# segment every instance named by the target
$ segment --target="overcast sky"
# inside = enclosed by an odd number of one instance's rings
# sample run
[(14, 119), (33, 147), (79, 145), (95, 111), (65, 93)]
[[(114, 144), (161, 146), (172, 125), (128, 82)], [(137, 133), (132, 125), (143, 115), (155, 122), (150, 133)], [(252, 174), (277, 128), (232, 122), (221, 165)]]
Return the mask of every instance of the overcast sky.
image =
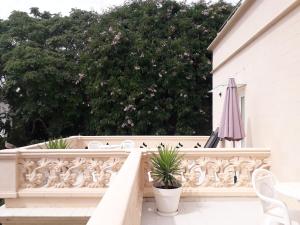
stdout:
[[(0, 19), (6, 19), (10, 14), (14, 10), (16, 10), (29, 12), (29, 8), (34, 7), (38, 7), (42, 11), (49, 11), (52, 13), (56, 13), (61, 12), (64, 16), (68, 14), (72, 8), (87, 10), (93, 10), (98, 12), (102, 12), (104, 10), (109, 8), (109, 7), (121, 5), (125, 0), (0, 0)], [(234, 4), (235, 4), (240, 0), (225, 0)], [(187, 0), (188, 3), (197, 2), (197, 0)], [(215, 1), (217, 0), (212, 0)]]

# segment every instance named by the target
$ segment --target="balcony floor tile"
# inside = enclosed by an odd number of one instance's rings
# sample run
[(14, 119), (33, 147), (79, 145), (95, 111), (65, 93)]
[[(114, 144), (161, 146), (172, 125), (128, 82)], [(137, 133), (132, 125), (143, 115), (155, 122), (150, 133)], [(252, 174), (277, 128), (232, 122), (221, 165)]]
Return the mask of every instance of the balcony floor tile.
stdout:
[(160, 216), (155, 213), (155, 203), (152, 201), (146, 201), (143, 203), (142, 220), (142, 225), (213, 225), (245, 225), (262, 224), (263, 220), (263, 216), (262, 209), (260, 203), (257, 199), (211, 199), (213, 200), (187, 201), (181, 201), (179, 208), (179, 214), (174, 217), (164, 217)]

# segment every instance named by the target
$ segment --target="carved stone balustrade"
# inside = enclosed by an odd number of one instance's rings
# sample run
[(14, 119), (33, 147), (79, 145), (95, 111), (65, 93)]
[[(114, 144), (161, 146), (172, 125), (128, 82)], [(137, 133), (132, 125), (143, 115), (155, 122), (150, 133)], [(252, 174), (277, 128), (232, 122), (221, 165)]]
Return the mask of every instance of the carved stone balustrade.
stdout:
[[(148, 179), (148, 174), (151, 174), (151, 155), (157, 153), (157, 146), (164, 146), (177, 147), (179, 153), (183, 155), (180, 174), (177, 178), (182, 181), (183, 189), (182, 197), (217, 196), (232, 196), (236, 197), (247, 196), (255, 196), (251, 184), (251, 176), (253, 171), (258, 168), (270, 169), (270, 150), (261, 148), (211, 149), (202, 148), (208, 137), (194, 136), (113, 136), (85, 137), (79, 136), (65, 139), (72, 149), (46, 149), (45, 142), (20, 148), (0, 151), (0, 198), (5, 198), (5, 208), (1, 207), (6, 213), (13, 208), (26, 208), (32, 211), (36, 208), (44, 208), (51, 217), (26, 217), (27, 224), (37, 225), (42, 223), (51, 225), (57, 224), (62, 219), (59, 215), (61, 210), (78, 208), (78, 210), (96, 208), (88, 223), (90, 225), (101, 223), (114, 225), (123, 224), (140, 224), (143, 197), (153, 197), (152, 186)], [(24, 221), (24, 212), (13, 213), (0, 217), (0, 222), (4, 224), (17, 224)], [(63, 224), (74, 224), (81, 225), (86, 224), (89, 218), (83, 215), (79, 221), (77, 215), (72, 216), (65, 214)], [(101, 142), (99, 149), (85, 149), (91, 141)], [(126, 140), (136, 143), (134, 148), (120, 144)]]
[[(87, 148), (89, 142), (94, 141), (100, 142), (107, 147), (120, 145), (123, 141), (128, 140), (132, 140), (135, 144), (135, 148), (139, 148), (144, 150), (155, 149), (159, 146), (171, 146), (179, 148), (184, 149), (188, 148), (197, 150), (203, 148), (209, 136), (73, 136), (66, 139), (70, 145), (74, 149), (83, 149)], [(24, 147), (22, 148), (29, 149), (38, 149), (45, 148), (44, 142), (39, 144), (36, 144)], [(111, 148), (111, 150), (117, 149), (119, 148)]]
[[(149, 197), (153, 196), (151, 184), (148, 180), (148, 174), (151, 170), (150, 156), (156, 152), (158, 146), (168, 146), (177, 147), (183, 158), (179, 179), (183, 182), (183, 196), (254, 196), (251, 184), (251, 174), (257, 168), (270, 168), (270, 150), (261, 148), (211, 149), (201, 148), (208, 137), (194, 136), (111, 136), (89, 137), (79, 136), (66, 138), (72, 149), (65, 149), (55, 150), (45, 149), (44, 143), (8, 150), (0, 150), (0, 198), (4, 198), (7, 207), (95, 207), (118, 174), (128, 156), (130, 151), (142, 151), (139, 176), (141, 180), (143, 197)], [(104, 149), (85, 149), (90, 141), (99, 141), (110, 148)], [(121, 141), (130, 140), (135, 143), (135, 148), (131, 149), (122, 148)]]
[[(253, 171), (258, 168), (270, 169), (271, 165), (270, 158), (270, 153), (268, 149), (249, 149), (245, 148), (243, 149), (205, 149), (198, 151), (190, 150), (186, 149), (179, 152), (183, 155), (183, 160), (181, 166), (181, 175), (177, 178), (182, 181), (183, 191), (183, 195), (188, 196), (192, 195), (205, 196), (233, 196), (248, 195), (250, 196), (254, 194), (251, 183), (251, 176)], [(152, 185), (149, 181), (148, 177), (149, 171), (151, 174), (151, 166), (150, 159), (152, 152), (148, 152), (143, 161), (145, 186), (145, 196), (152, 196)]]
[(72, 159), (52, 158), (30, 159), (20, 159), (18, 163), (20, 178), (20, 188), (27, 188), (81, 188), (86, 187), (91, 188), (108, 187), (112, 177), (116, 175), (123, 163), (125, 159), (117, 157), (93, 158), (86, 158), (78, 157)]
[(111, 182), (117, 175), (129, 153), (125, 151), (113, 151), (78, 149), (55, 150), (41, 149), (17, 149), (13, 150), (4, 150), (0, 151), (0, 156), (1, 180), (7, 181), (0, 186), (0, 198), (5, 198), (6, 207), (14, 207), (41, 206), (46, 204), (45, 199), (46, 197), (48, 204), (55, 204), (59, 207), (77, 206), (84, 204), (95, 206), (108, 188)]

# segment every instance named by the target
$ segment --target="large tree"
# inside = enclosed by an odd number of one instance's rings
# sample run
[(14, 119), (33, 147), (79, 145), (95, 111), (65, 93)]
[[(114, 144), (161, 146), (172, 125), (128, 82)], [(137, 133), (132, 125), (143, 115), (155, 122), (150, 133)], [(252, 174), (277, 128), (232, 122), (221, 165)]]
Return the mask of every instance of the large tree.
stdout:
[(211, 127), (211, 96), (207, 93), (211, 86), (211, 67), (210, 56), (206, 48), (215, 36), (218, 30), (233, 9), (232, 5), (221, 1), (214, 4), (208, 4), (203, 1), (193, 5), (189, 5), (168, 0), (150, 0), (146, 1), (134, 1), (101, 14), (78, 10), (73, 10), (68, 17), (41, 11), (33, 7), (30, 14), (22, 12), (13, 12), (7, 20), (0, 21), (0, 54), (1, 100), (10, 105), (8, 118), (10, 122), (2, 125), (8, 134), (9, 141), (19, 146), (38, 140), (42, 140), (54, 137), (81, 134), (101, 135), (110, 134), (209, 134)]
[(28, 143), (33, 140), (42, 140), (51, 137), (69, 135), (73, 133), (76, 134), (84, 130), (86, 109), (84, 101), (85, 86), (79, 82), (81, 78), (80, 55), (85, 47), (85, 37), (84, 32), (88, 29), (90, 22), (96, 19), (95, 13), (79, 11), (72, 11), (71, 15), (67, 17), (62, 17), (58, 15), (52, 15), (46, 12), (40, 13), (37, 8), (32, 8), (31, 15), (21, 12), (13, 12), (8, 20), (2, 22), (2, 26), (6, 29), (0, 34), (1, 76), (5, 82), (1, 91), (4, 101), (9, 104), (10, 110), (9, 115), (12, 125), (8, 133), (9, 141), (19, 145)]
[(87, 76), (88, 86), (87, 92), (91, 99), (89, 103), (91, 109), (90, 128), (92, 133), (101, 134), (202, 134), (208, 134), (211, 129), (211, 97), (208, 92), (211, 88), (211, 78), (210, 74), (211, 66), (207, 47), (215, 36), (217, 31), (232, 10), (231, 6), (222, 2), (213, 5), (209, 5), (203, 1), (191, 6), (173, 1), (137, 1), (121, 7), (101, 16), (99, 24), (91, 30), (90, 35), (91, 39), (87, 49), (84, 53), (83, 62), (86, 66), (84, 72)]

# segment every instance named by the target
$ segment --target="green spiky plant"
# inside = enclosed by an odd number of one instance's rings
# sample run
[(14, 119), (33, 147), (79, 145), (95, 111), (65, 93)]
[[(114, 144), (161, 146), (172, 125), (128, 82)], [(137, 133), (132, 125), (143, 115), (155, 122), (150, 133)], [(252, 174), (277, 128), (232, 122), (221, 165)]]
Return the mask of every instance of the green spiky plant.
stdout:
[(180, 181), (175, 177), (180, 175), (180, 166), (182, 158), (182, 155), (179, 155), (178, 151), (176, 148), (168, 147), (159, 147), (158, 150), (158, 154), (153, 154), (151, 158), (151, 162), (153, 167), (151, 174), (157, 187), (165, 189), (170, 189), (177, 188), (181, 186)]
[(59, 139), (54, 139), (47, 141), (49, 142), (45, 144), (47, 149), (65, 149), (69, 148), (69, 143), (65, 140), (61, 138)]

